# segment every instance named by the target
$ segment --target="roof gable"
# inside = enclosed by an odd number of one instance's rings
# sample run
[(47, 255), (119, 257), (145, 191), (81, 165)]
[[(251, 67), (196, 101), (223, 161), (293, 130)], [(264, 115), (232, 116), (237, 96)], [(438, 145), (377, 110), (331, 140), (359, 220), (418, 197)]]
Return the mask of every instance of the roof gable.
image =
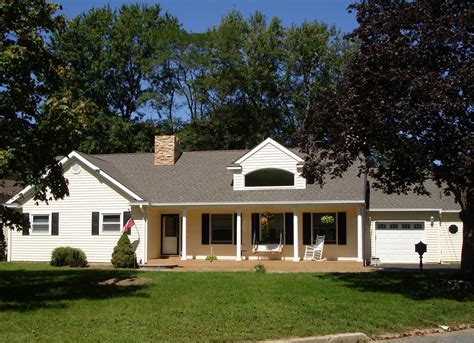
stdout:
[(297, 162), (304, 162), (304, 160), (299, 156), (271, 138), (268, 138), (261, 143), (234, 162), (231, 164), (237, 164), (237, 165), (242, 163), (262, 149), (269, 144), (273, 146), (284, 154), (288, 155), (292, 158)]

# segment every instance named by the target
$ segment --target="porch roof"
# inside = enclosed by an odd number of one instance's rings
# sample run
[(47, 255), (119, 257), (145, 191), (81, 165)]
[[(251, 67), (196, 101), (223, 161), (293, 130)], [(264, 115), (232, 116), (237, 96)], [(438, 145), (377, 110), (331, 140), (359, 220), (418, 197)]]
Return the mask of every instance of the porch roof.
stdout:
[(306, 189), (256, 190), (233, 190), (232, 183), (233, 177), (231, 172), (227, 170), (228, 165), (244, 154), (249, 150), (226, 150), (224, 151), (208, 151), (184, 152), (174, 166), (154, 166), (154, 153), (108, 154), (96, 155), (80, 154), (85, 158), (148, 202), (159, 204), (184, 203), (242, 203), (263, 202), (276, 203), (280, 202), (295, 203), (326, 202), (330, 203), (339, 202), (364, 202), (364, 179), (357, 176), (357, 168), (354, 167), (347, 171), (342, 178), (328, 180), (322, 189), (318, 184), (308, 184)]

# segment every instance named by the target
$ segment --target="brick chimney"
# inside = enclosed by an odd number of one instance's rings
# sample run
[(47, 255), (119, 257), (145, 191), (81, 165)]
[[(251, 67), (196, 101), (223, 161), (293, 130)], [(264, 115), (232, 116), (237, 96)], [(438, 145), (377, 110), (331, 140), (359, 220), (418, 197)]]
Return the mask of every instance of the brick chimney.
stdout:
[(180, 155), (179, 141), (177, 137), (173, 135), (160, 135), (155, 137), (155, 144), (154, 165), (174, 165)]

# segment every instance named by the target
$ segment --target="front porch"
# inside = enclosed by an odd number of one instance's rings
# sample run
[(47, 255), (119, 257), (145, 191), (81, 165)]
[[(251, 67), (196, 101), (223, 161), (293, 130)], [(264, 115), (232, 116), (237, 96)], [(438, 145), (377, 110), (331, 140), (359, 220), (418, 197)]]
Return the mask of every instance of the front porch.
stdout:
[[(364, 209), (362, 204), (343, 203), (293, 206), (289, 205), (205, 206), (171, 207), (150, 206), (146, 209), (144, 253), (143, 265), (165, 257), (178, 258), (182, 261), (193, 260), (205, 260), (208, 255), (217, 256), (218, 264), (232, 269), (235, 264), (225, 264), (231, 261), (241, 262), (243, 267), (234, 267), (238, 270), (248, 270), (246, 264), (251, 266), (261, 257), (267, 263), (266, 259), (298, 262), (303, 259), (306, 246), (312, 244), (318, 234), (325, 234), (326, 238), (323, 256), (331, 261), (348, 262), (363, 262), (363, 217)], [(253, 253), (252, 249), (256, 242), (263, 242), (280, 244), (282, 248), (279, 253), (259, 255)], [(203, 265), (195, 263), (205, 269), (206, 263), (216, 268), (215, 264), (205, 261)], [(321, 224), (323, 217), (325, 222)]]
[(174, 257), (155, 259), (150, 259), (146, 265), (141, 267), (144, 269), (157, 270), (190, 271), (197, 272), (235, 272), (252, 271), (257, 263), (263, 264), (268, 272), (280, 272), (284, 273), (289, 272), (310, 272), (314, 273), (321, 272), (334, 272), (338, 273), (353, 272), (366, 272), (373, 271), (374, 267), (364, 267), (362, 263), (358, 262), (342, 261), (322, 261), (318, 262), (312, 261), (302, 261), (299, 263), (293, 263), (292, 261), (274, 260), (263, 260), (259, 261), (251, 260), (238, 261), (232, 260), (219, 260), (212, 262), (204, 260), (198, 260), (194, 259), (182, 260), (178, 256)]

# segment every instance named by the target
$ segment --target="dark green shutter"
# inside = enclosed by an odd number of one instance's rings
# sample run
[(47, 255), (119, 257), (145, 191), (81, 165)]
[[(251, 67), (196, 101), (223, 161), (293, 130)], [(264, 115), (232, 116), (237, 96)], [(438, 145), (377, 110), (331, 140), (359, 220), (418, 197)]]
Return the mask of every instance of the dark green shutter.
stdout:
[(99, 235), (99, 216), (100, 216), (99, 212), (92, 212), (92, 235)]
[(312, 244), (311, 239), (311, 213), (303, 213), (303, 244), (306, 245), (310, 245)]
[(259, 242), (260, 240), (260, 229), (259, 231), (260, 226), (260, 222), (259, 213), (252, 213), (252, 244), (255, 244)]
[(347, 225), (346, 212), (338, 212), (338, 228), (337, 226), (338, 234), (338, 245), (346, 245), (347, 243)]
[(285, 244), (288, 245), (293, 245), (293, 234), (294, 230), (293, 223), (293, 213), (285, 213)]
[(201, 240), (201, 244), (203, 245), (207, 245), (209, 244), (210, 228), (210, 215), (206, 213), (203, 213), (202, 216), (202, 225)]
[(59, 213), (52, 213), (52, 220), (51, 235), (58, 235), (59, 233)]
[(22, 235), (29, 235), (30, 223), (29, 217), (29, 213), (23, 213), (22, 220)]
[[(123, 228), (131, 217), (131, 213), (130, 211), (127, 211), (123, 212), (123, 221), (122, 228)], [(127, 235), (130, 235), (132, 230), (131, 229), (126, 232)]]

